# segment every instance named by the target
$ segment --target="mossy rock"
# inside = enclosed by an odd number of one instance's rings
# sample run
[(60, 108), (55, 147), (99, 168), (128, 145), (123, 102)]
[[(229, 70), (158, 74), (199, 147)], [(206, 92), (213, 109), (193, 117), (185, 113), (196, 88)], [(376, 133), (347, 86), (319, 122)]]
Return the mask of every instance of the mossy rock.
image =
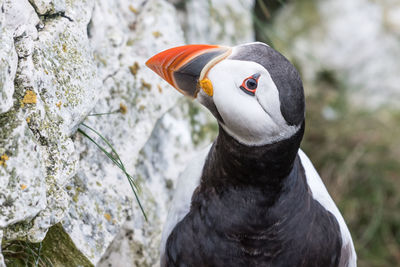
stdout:
[(69, 236), (64, 230), (61, 224), (56, 224), (50, 228), (43, 242), (42, 255), (50, 260), (55, 267), (60, 266), (64, 267), (87, 266), (93, 266), (93, 264), (78, 250), (73, 242)]
[(93, 265), (76, 247), (68, 235), (60, 224), (56, 224), (50, 228), (44, 240), (39, 243), (32, 243), (25, 241), (16, 240), (3, 242), (2, 249), (7, 266), (10, 267), (31, 266), (74, 267), (79, 266), (88, 267)]

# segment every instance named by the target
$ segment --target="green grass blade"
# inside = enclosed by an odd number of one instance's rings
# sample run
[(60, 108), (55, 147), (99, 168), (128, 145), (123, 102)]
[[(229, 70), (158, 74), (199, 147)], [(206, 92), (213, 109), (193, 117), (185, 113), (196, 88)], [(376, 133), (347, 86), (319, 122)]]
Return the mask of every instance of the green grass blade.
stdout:
[[(111, 150), (113, 153), (113, 154), (112, 158), (108, 157), (111, 159), (115, 159), (116, 160), (118, 161), (118, 164), (116, 163), (119, 167), (127, 176), (129, 175), (126, 170), (124, 164), (123, 164), (121, 159), (120, 159), (119, 155), (109, 141), (104, 137), (97, 131), (91, 127), (83, 123), (80, 124), (86, 127), (98, 135), (107, 145)], [(136, 190), (140, 191), (139, 187), (138, 187), (134, 181), (133, 180), (133, 184), (136, 189)], [(116, 158), (114, 158), (115, 155)], [(93, 138), (92, 140), (94, 141)], [(109, 152), (108, 154), (110, 154)], [(115, 161), (114, 162), (115, 164)]]
[(265, 3), (261, 0), (257, 0), (257, 4), (258, 3), (263, 14), (267, 19), (270, 19), (271, 17), (271, 15)]
[(116, 166), (120, 168), (127, 178), (133, 192), (136, 200), (144, 217), (146, 221), (148, 221), (147, 216), (142, 205), (138, 196), (138, 192), (140, 192), (139, 188), (136, 184), (132, 176), (127, 172), (125, 167), (117, 152), (109, 141), (104, 137), (97, 131), (91, 127), (83, 123), (80, 124), (93, 132), (103, 140), (106, 145), (110, 148), (112, 153), (108, 152), (105, 148), (98, 143), (84, 131), (80, 128), (78, 128), (78, 132), (80, 133), (87, 138), (99, 148)]
[(118, 110), (116, 111), (101, 113), (93, 113), (86, 116), (98, 116), (109, 115), (119, 113), (121, 112)]
[(104, 141), (114, 154), (117, 158), (121, 165), (122, 165), (122, 162), (119, 157), (118, 154), (113, 147), (110, 142), (97, 131), (91, 127), (85, 124), (86, 123), (81, 123), (81, 125), (82, 125), (89, 129), (95, 133)]
[[(128, 176), (129, 176), (122, 161), (119, 156), (119, 155), (108, 140), (104, 137), (97, 131), (89, 126), (83, 123), (80, 123), (98, 135), (107, 145), (111, 150), (115, 156), (117, 161), (120, 163), (118, 164), (117, 164), (124, 173)], [(132, 180), (134, 187), (135, 185), (136, 190), (140, 191), (140, 190), (134, 181)]]
[(37, 256), (35, 260), (35, 267), (38, 267), (39, 265), (40, 255), (42, 246), (42, 242), (39, 243), (39, 244)]

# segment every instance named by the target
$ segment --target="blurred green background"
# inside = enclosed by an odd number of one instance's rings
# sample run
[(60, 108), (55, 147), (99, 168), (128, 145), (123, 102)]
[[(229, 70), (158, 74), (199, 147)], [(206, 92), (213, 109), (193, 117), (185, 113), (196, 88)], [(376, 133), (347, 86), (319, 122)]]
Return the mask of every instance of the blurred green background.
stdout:
[[(354, 40), (364, 40), (356, 34), (365, 34), (363, 27), (372, 27), (359, 20), (353, 25), (345, 23), (348, 18), (362, 16), (356, 13), (352, 14), (338, 13), (328, 17), (320, 14), (339, 11), (331, 4), (331, 11), (325, 9), (329, 8), (329, 4), (321, 5), (321, 1), (308, 0), (288, 1), (256, 0), (254, 22), (257, 40), (266, 42), (281, 52), (291, 60), (302, 74), (306, 96), (306, 131), (302, 147), (314, 164), (346, 220), (352, 234), (358, 256), (358, 266), (399, 266), (400, 260), (400, 106), (396, 105), (397, 98), (390, 93), (386, 87), (392, 86), (400, 93), (400, 84), (390, 84), (390, 78), (380, 75), (379, 65), (392, 64), (384, 62), (384, 56), (377, 57), (364, 51), (375, 42), (377, 50), (386, 48), (383, 43), (389, 39), (356, 42), (353, 46), (360, 45), (357, 53), (357, 48), (350, 54), (342, 55)], [(400, 47), (400, 37), (396, 31), (382, 27), (374, 31), (394, 40)], [(369, 1), (371, 5), (371, 26), (378, 25), (373, 19), (373, 7), (385, 8), (385, 1)], [(362, 77), (364, 70), (356, 64), (363, 66), (375, 66), (379, 68), (368, 72), (374, 76)], [(337, 42), (336, 50), (321, 52), (328, 43)], [(383, 87), (373, 88), (367, 79), (376, 79)], [(378, 101), (376, 96), (367, 89), (368, 85), (378, 92), (379, 96), (385, 95)], [(343, 18), (344, 28), (329, 27), (334, 24)], [(360, 77), (366, 84), (352, 82), (352, 77)], [(347, 57), (346, 64), (341, 65), (340, 57)], [(364, 53), (362, 63), (358, 59), (358, 53)], [(331, 53), (331, 57), (320, 58), (325, 53)], [(354, 38), (346, 39), (342, 38), (353, 34)], [(309, 55), (299, 55), (299, 51), (303, 51)], [(325, 64), (324, 59), (336, 64)], [(354, 31), (342, 34), (343, 30)], [(337, 33), (328, 32), (335, 28)], [(336, 35), (331, 40), (329, 35)], [(384, 15), (380, 20), (385, 21)], [(339, 57), (336, 61), (332, 57)]]

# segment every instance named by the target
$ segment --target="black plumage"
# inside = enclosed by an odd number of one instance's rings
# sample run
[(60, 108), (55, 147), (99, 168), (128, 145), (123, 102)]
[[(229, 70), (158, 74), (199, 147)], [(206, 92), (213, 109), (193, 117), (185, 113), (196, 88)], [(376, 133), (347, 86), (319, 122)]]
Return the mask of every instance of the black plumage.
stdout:
[(339, 226), (334, 216), (317, 202), (313, 198), (306, 181), (304, 170), (298, 157), (297, 152), (304, 130), (304, 122), (297, 134), (290, 138), (273, 144), (255, 147), (250, 147), (239, 143), (220, 128), (220, 133), (209, 153), (204, 167), (200, 185), (193, 193), (191, 210), (176, 226), (168, 238), (165, 255), (163, 261), (163, 266), (330, 266), (339, 266), (342, 244)]

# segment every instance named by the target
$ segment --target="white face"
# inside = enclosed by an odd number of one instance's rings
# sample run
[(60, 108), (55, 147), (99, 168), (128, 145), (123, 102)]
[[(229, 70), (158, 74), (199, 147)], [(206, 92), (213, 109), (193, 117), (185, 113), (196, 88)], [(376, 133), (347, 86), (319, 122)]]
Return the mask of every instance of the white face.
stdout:
[[(225, 131), (241, 143), (248, 145), (259, 145), (270, 144), (288, 138), (297, 132), (300, 126), (289, 126), (281, 114), (280, 106), (279, 93), (267, 70), (262, 66), (256, 62), (225, 59), (214, 66), (208, 72), (207, 77), (211, 80), (213, 87), (213, 101), (224, 122), (222, 125)], [(259, 74), (255, 95), (250, 95), (243, 91), (240, 87), (245, 80), (255, 74)]]

